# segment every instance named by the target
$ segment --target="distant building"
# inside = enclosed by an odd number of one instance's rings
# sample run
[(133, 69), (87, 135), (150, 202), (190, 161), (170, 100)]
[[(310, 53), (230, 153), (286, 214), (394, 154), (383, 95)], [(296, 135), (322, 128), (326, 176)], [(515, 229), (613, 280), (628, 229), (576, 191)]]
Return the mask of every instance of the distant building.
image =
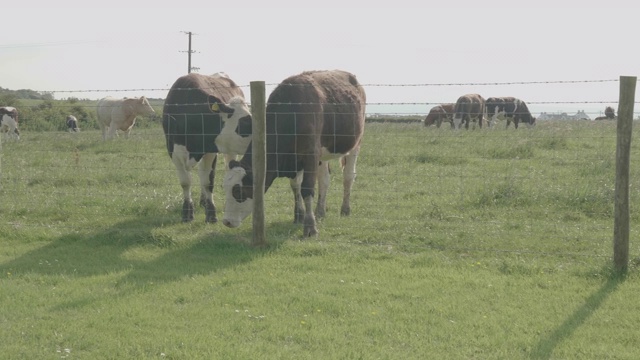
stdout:
[(559, 113), (551, 113), (543, 112), (536, 118), (539, 120), (593, 120), (589, 116), (584, 110), (579, 110), (575, 115), (569, 115), (565, 112)]

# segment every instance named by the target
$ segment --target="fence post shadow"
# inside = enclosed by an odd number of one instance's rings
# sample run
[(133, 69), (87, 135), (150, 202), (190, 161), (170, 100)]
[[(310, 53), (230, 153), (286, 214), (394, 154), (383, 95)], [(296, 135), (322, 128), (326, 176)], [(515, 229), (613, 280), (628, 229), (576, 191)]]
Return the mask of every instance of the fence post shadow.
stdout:
[(548, 335), (541, 339), (532, 349), (531, 354), (531, 359), (550, 359), (556, 347), (563, 341), (571, 336), (603, 303), (617, 288), (625, 279), (624, 275), (613, 273), (608, 279), (601, 287), (601, 288), (586, 299), (583, 305), (576, 309), (567, 319)]

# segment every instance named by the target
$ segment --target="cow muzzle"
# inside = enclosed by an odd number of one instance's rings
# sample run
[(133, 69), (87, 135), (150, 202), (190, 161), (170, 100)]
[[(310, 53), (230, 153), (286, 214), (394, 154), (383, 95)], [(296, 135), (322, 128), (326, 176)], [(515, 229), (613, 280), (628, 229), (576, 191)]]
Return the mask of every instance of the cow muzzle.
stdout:
[(230, 228), (235, 228), (239, 226), (239, 223), (235, 223), (227, 219), (223, 219), (222, 221), (223, 225), (224, 225)]

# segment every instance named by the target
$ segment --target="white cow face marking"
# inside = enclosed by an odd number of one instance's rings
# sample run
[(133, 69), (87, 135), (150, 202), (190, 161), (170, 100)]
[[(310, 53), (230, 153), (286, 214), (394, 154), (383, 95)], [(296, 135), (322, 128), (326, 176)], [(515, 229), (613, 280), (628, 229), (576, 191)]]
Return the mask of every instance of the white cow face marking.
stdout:
[(238, 162), (233, 161), (229, 164), (229, 168), (226, 173), (223, 182), (223, 187), (225, 194), (225, 206), (224, 211), (223, 224), (228, 227), (234, 228), (239, 226), (243, 220), (251, 214), (253, 209), (253, 187), (251, 181), (251, 174), (247, 174), (246, 170), (240, 166)]
[(229, 104), (217, 104), (211, 110), (222, 112), (223, 127), (220, 133), (216, 138), (215, 142), (220, 152), (234, 156), (244, 154), (251, 140), (251, 124), (252, 120), (250, 110), (242, 98), (238, 97), (233, 97)]

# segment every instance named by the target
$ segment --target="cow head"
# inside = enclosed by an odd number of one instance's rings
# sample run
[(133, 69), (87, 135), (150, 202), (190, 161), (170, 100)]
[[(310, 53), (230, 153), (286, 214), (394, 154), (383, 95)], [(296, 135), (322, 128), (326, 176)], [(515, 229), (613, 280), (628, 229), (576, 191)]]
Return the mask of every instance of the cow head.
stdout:
[(138, 99), (136, 99), (137, 101), (136, 108), (137, 106), (138, 112), (142, 115), (151, 115), (155, 114), (155, 110), (153, 109), (145, 96), (143, 96)]
[(244, 167), (240, 162), (234, 160), (229, 162), (229, 167), (224, 177), (223, 183), (223, 187), (225, 194), (225, 204), (223, 222), (225, 226), (233, 228), (238, 227), (244, 219), (250, 215), (253, 209), (253, 179), (251, 170)]
[(530, 120), (529, 124), (528, 122), (528, 127), (532, 127), (536, 125), (536, 119), (535, 117), (531, 117)]
[(222, 113), (223, 127), (216, 139), (216, 144), (220, 152), (231, 155), (240, 155), (245, 153), (251, 139), (252, 129), (252, 117), (249, 109), (243, 98), (239, 97), (233, 97), (228, 104), (218, 101), (210, 102), (211, 112)]
[(251, 130), (252, 121), (251, 112), (249, 108), (242, 97), (236, 96), (231, 99), (228, 104), (222, 102), (214, 101), (211, 105), (211, 110), (214, 112), (227, 114), (223, 119), (226, 125), (230, 125), (238, 135), (245, 137), (251, 135)]

